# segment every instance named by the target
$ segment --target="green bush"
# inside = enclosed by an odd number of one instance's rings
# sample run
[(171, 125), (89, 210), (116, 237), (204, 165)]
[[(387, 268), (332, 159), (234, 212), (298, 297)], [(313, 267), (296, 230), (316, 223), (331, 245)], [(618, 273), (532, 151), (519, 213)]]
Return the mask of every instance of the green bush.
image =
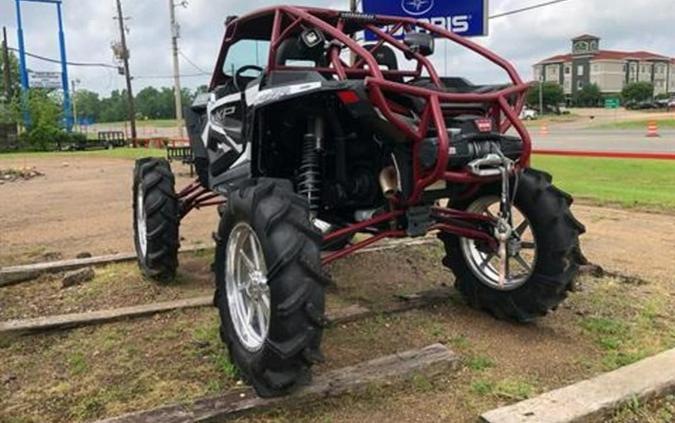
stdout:
[(621, 95), (625, 102), (638, 102), (650, 100), (652, 98), (654, 90), (654, 86), (649, 82), (636, 82), (626, 85), (623, 89)]

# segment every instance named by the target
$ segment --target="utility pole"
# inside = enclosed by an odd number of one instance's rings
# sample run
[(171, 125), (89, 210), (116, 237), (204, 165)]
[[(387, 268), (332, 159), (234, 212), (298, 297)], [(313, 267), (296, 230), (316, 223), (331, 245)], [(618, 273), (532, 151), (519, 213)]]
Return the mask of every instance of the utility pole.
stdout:
[(79, 79), (75, 80), (72, 80), (71, 83), (72, 106), (72, 110), (74, 125), (74, 127), (79, 128), (77, 115), (76, 94), (76, 84), (77, 84), (81, 83)]
[(121, 0), (116, 0), (117, 6), (117, 17), (119, 25), (121, 48), (122, 49), (121, 56), (123, 60), (127, 91), (128, 103), (128, 118), (130, 122), (132, 144), (135, 149), (137, 146), (137, 138), (135, 116), (135, 110), (134, 101), (131, 82), (131, 78), (129, 66), (129, 51), (127, 48), (124, 24), (124, 19), (122, 11)]
[(543, 117), (544, 113), (543, 98), (543, 80), (544, 78), (542, 74), (539, 79), (539, 109), (540, 117)]
[(6, 101), (9, 102), (12, 97), (12, 91), (11, 82), (10, 67), (8, 47), (6, 27), (3, 26), (3, 34), (2, 53), (4, 66), (3, 67), (3, 72), (5, 92)]
[[(173, 63), (174, 87), (175, 107), (175, 115), (179, 137), (183, 138), (182, 109), (182, 101), (180, 80), (179, 71), (178, 45), (179, 31), (179, 27), (175, 17), (175, 9), (176, 5), (173, 0), (169, 0), (171, 33)], [(186, 6), (184, 0), (181, 5)]]

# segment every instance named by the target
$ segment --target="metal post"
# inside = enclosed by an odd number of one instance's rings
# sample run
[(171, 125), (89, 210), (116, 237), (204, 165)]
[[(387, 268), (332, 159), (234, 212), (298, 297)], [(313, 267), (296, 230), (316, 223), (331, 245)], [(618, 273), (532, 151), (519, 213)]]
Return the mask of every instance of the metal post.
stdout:
[(542, 118), (544, 114), (543, 97), (543, 76), (540, 76), (539, 81), (539, 108), (540, 116), (542, 116)]
[(124, 25), (124, 20), (122, 11), (121, 0), (116, 0), (120, 34), (120, 39), (122, 46), (122, 55), (124, 67), (127, 91), (128, 107), (128, 118), (130, 123), (131, 131), (132, 144), (135, 149), (137, 146), (137, 138), (135, 116), (135, 108), (131, 82), (131, 78), (129, 64), (129, 53), (127, 48)]
[(179, 27), (176, 21), (175, 14), (175, 5), (174, 0), (169, 0), (171, 35), (172, 49), (173, 67), (174, 85), (175, 115), (179, 137), (183, 138), (182, 111), (182, 97), (179, 70), (178, 45), (179, 31)]
[(3, 69), (3, 73), (5, 89), (5, 95), (8, 103), (11, 99), (13, 94), (12, 91), (11, 82), (10, 67), (8, 47), (6, 27), (3, 26), (3, 39), (2, 48), (3, 62), (4, 64)]
[(24, 42), (20, 4), (20, 0), (16, 0), (17, 28), (19, 51), (19, 57), (21, 88), (22, 89), (21, 102), (24, 124), (26, 128), (30, 128), (30, 116), (28, 108), (28, 92), (29, 88), (26, 64), (25, 46)]
[(68, 75), (66, 53), (64, 32), (63, 31), (63, 25), (61, 7), (61, 1), (56, 1), (59, 33), (59, 41), (61, 61), (63, 96), (63, 106), (66, 130), (70, 133), (72, 130), (73, 120), (69, 87), (69, 80)]
[[(357, 12), (357, 0), (349, 0), (349, 10), (352, 12)], [(356, 62), (356, 53), (352, 50), (350, 50), (350, 65), (352, 65), (353, 66)], [(356, 35), (354, 34), (352, 38), (356, 39)]]

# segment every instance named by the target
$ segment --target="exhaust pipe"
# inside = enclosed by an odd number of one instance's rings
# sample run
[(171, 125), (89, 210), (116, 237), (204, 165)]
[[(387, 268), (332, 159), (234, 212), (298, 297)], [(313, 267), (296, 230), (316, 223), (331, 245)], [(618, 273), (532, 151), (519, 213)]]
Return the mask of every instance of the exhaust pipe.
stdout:
[(393, 199), (400, 191), (400, 186), (399, 181), (398, 172), (395, 166), (391, 165), (382, 169), (379, 176), (379, 182), (384, 196), (388, 199)]

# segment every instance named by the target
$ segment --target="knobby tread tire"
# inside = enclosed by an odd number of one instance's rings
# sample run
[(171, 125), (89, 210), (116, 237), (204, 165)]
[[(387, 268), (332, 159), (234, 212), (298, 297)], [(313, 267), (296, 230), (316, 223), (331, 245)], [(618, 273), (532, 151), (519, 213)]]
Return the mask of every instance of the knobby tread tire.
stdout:
[[(146, 158), (137, 160), (134, 168), (133, 205), (134, 237), (139, 266), (145, 276), (161, 282), (167, 282), (174, 279), (178, 265), (179, 233), (179, 205), (175, 190), (175, 178), (167, 160), (159, 158)], [(147, 250), (145, 255), (141, 252), (137, 220), (137, 196), (139, 188), (143, 189), (144, 197), (143, 204), (146, 216), (146, 228)]]
[[(545, 315), (556, 308), (564, 300), (571, 289), (580, 263), (578, 259), (580, 253), (579, 236), (585, 232), (585, 227), (571, 214), (572, 197), (552, 185), (550, 174), (526, 168), (521, 174), (514, 203), (529, 220), (537, 243), (538, 253), (533, 273), (523, 285), (511, 291), (501, 291), (484, 284), (475, 276), (466, 262), (461, 250), (459, 237), (443, 233), (438, 235), (445, 245), (446, 255), (442, 262), (455, 274), (455, 285), (470, 306), (487, 311), (497, 318), (522, 322), (528, 322)], [(500, 188), (496, 186), (487, 186), (471, 199), (460, 202), (453, 203), (453, 208), (465, 210), (478, 196), (494, 195), (500, 192)]]
[[(308, 205), (305, 199), (295, 194), (291, 182), (268, 178), (259, 178), (231, 192), (219, 225), (215, 259), (216, 293), (215, 297), (221, 320), (221, 337), (227, 346), (231, 359), (238, 369), (242, 378), (254, 387), (259, 396), (266, 397), (285, 395), (301, 385), (308, 383), (311, 377), (311, 366), (322, 360), (320, 345), (325, 320), (325, 286), (331, 281), (321, 270), (321, 233), (310, 223)], [(227, 246), (229, 235), (233, 227), (241, 221), (248, 223), (257, 235), (262, 247), (268, 272), (268, 283), (271, 294), (271, 313), (268, 336), (260, 350), (251, 352), (242, 345), (232, 324), (225, 285)]]

